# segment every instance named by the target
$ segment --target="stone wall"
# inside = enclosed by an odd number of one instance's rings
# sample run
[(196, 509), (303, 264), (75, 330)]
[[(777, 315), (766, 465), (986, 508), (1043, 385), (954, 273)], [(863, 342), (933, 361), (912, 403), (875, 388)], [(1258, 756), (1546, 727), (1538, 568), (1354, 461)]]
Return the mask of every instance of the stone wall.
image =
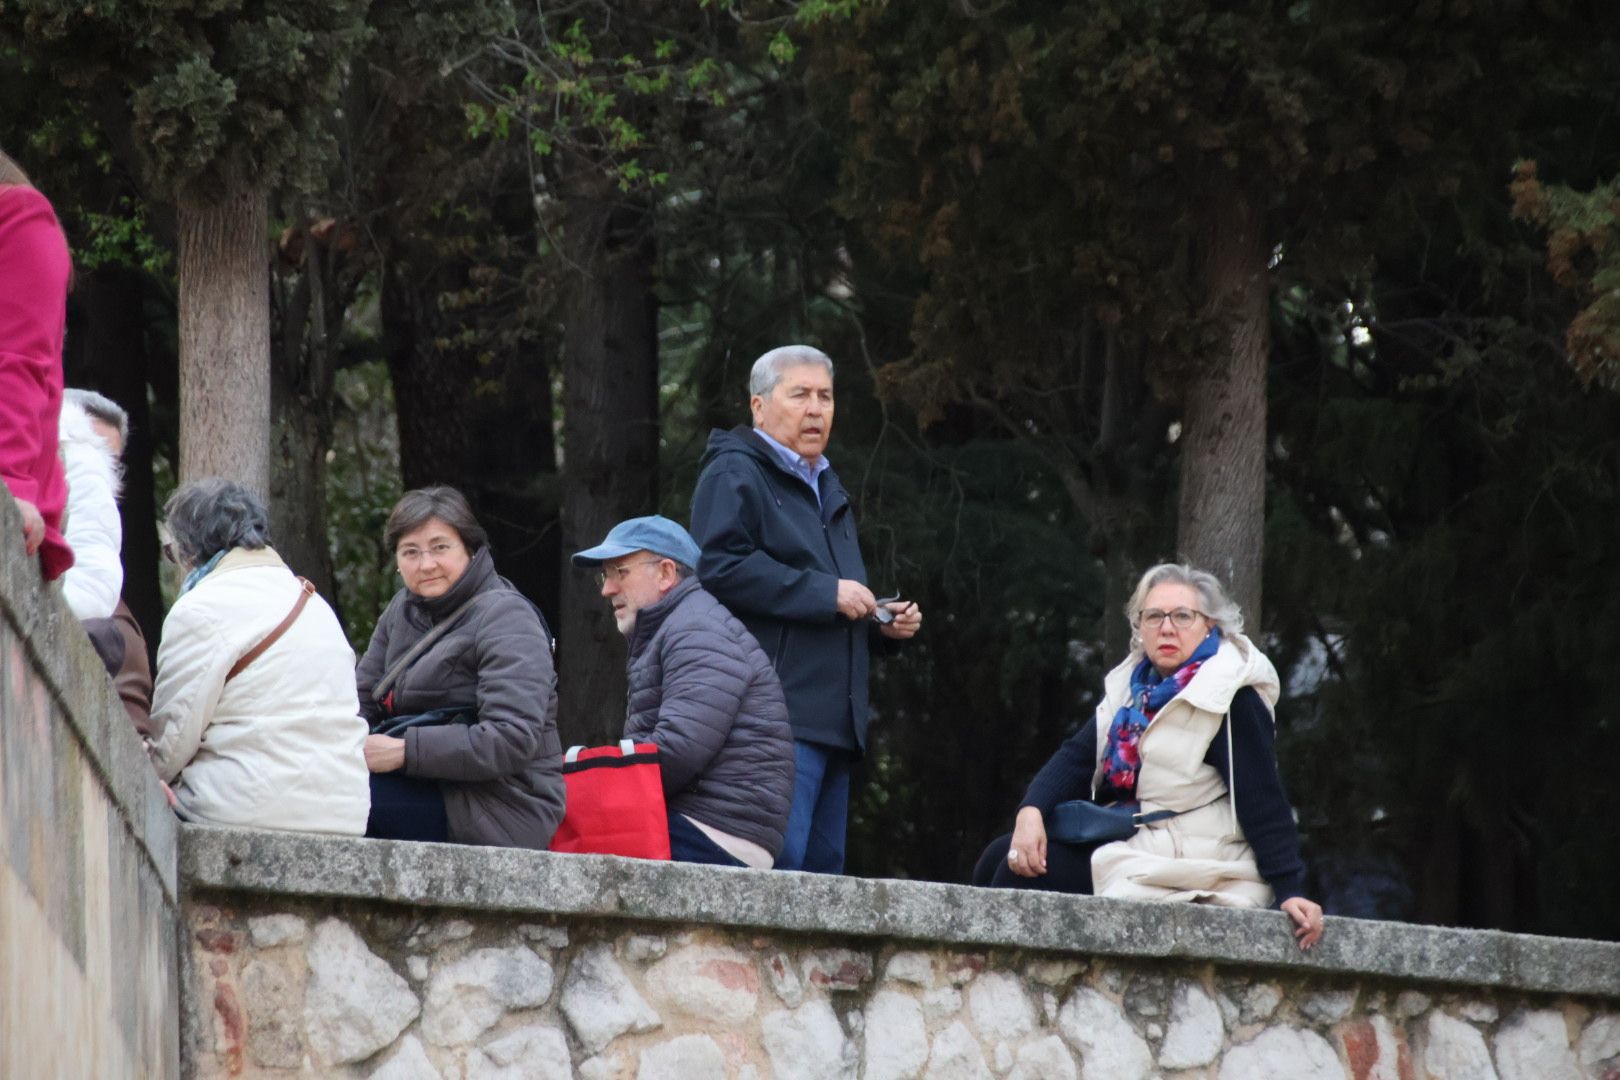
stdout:
[[(171, 1077), (179, 1071), (177, 950), (176, 827), (137, 737), (82, 629), (55, 591), (41, 585), (36, 563), (11, 550), (0, 561), (0, 1078)], [(20, 518), (11, 499), (0, 497), (0, 533), (9, 549), (21, 534)]]
[(187, 828), (181, 841), (186, 927), (187, 1073), (198, 1076), (635, 1080), (903, 1080), (1149, 1080), (1366, 1080), (1564, 1080), (1620, 1078), (1620, 945), (1330, 919), (1322, 946), (1306, 957), (1294, 949), (1283, 915), (994, 892), (944, 885), (725, 870), (592, 857)]
[[(81, 627), (15, 550), (0, 559), (0, 1080), (197, 1076), (621, 1080), (976, 1080), (1321, 1080), (1620, 1080), (1620, 945), (1332, 919), (1319, 949), (1300, 955), (1280, 914), (997, 892), (937, 884), (739, 871), (581, 856), (178, 826)], [(0, 498), (0, 537), (14, 545), (21, 526), (11, 501)]]

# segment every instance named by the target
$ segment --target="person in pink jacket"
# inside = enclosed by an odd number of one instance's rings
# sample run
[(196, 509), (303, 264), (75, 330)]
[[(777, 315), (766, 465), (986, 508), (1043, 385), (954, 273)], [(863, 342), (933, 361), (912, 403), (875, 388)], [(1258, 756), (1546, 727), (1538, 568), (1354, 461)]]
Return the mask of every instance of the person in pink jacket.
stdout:
[(25, 173), (0, 151), (0, 477), (23, 513), (26, 553), (40, 555), (44, 579), (57, 579), (74, 561), (61, 529), (67, 491), (63, 467), (58, 456), (58, 420), (63, 390), (62, 350), (71, 263), (64, 234), (48, 201), (32, 187)]

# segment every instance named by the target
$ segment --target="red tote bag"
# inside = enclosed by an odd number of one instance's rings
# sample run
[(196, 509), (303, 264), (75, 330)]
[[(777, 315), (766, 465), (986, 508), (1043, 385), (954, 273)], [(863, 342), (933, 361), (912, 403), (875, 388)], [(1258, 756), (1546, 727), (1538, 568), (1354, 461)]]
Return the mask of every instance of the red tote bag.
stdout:
[(607, 854), (668, 861), (671, 857), (666, 806), (656, 745), (623, 740), (616, 745), (590, 748), (575, 746), (566, 752), (563, 769), (567, 798), (565, 814), (553, 838), (550, 850), (558, 852)]

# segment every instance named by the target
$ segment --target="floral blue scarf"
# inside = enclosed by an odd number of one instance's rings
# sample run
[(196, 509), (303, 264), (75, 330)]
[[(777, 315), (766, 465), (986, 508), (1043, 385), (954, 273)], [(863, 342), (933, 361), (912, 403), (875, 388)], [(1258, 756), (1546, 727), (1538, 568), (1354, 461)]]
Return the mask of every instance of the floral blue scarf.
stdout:
[(180, 591), (181, 595), (187, 593), (214, 569), (226, 553), (225, 549), (221, 550), (204, 563), (191, 571), (186, 575)]
[(1160, 675), (1149, 657), (1144, 657), (1131, 673), (1130, 698), (1117, 712), (1108, 732), (1103, 761), (1103, 783), (1112, 788), (1124, 799), (1134, 799), (1140, 765), (1139, 738), (1155, 714), (1187, 686), (1204, 661), (1215, 654), (1221, 641), (1220, 629), (1212, 627), (1209, 633), (1184, 664), (1169, 676)]

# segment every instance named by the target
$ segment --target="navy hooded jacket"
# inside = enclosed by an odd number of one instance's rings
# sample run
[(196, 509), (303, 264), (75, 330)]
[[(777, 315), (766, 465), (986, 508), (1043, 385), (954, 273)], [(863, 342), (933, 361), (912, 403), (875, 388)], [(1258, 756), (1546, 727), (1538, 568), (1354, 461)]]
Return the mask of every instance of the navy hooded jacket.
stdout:
[(859, 753), (864, 746), (868, 720), (868, 683), (870, 667), (870, 624), (852, 622), (837, 612), (837, 580), (867, 581), (848, 493), (830, 467), (819, 475), (820, 506), (806, 482), (789, 471), (774, 451), (751, 428), (740, 426), (730, 431), (712, 431), (693, 500), (691, 532), (703, 551), (697, 571), (703, 586), (753, 632), (781, 679), (795, 739)]

